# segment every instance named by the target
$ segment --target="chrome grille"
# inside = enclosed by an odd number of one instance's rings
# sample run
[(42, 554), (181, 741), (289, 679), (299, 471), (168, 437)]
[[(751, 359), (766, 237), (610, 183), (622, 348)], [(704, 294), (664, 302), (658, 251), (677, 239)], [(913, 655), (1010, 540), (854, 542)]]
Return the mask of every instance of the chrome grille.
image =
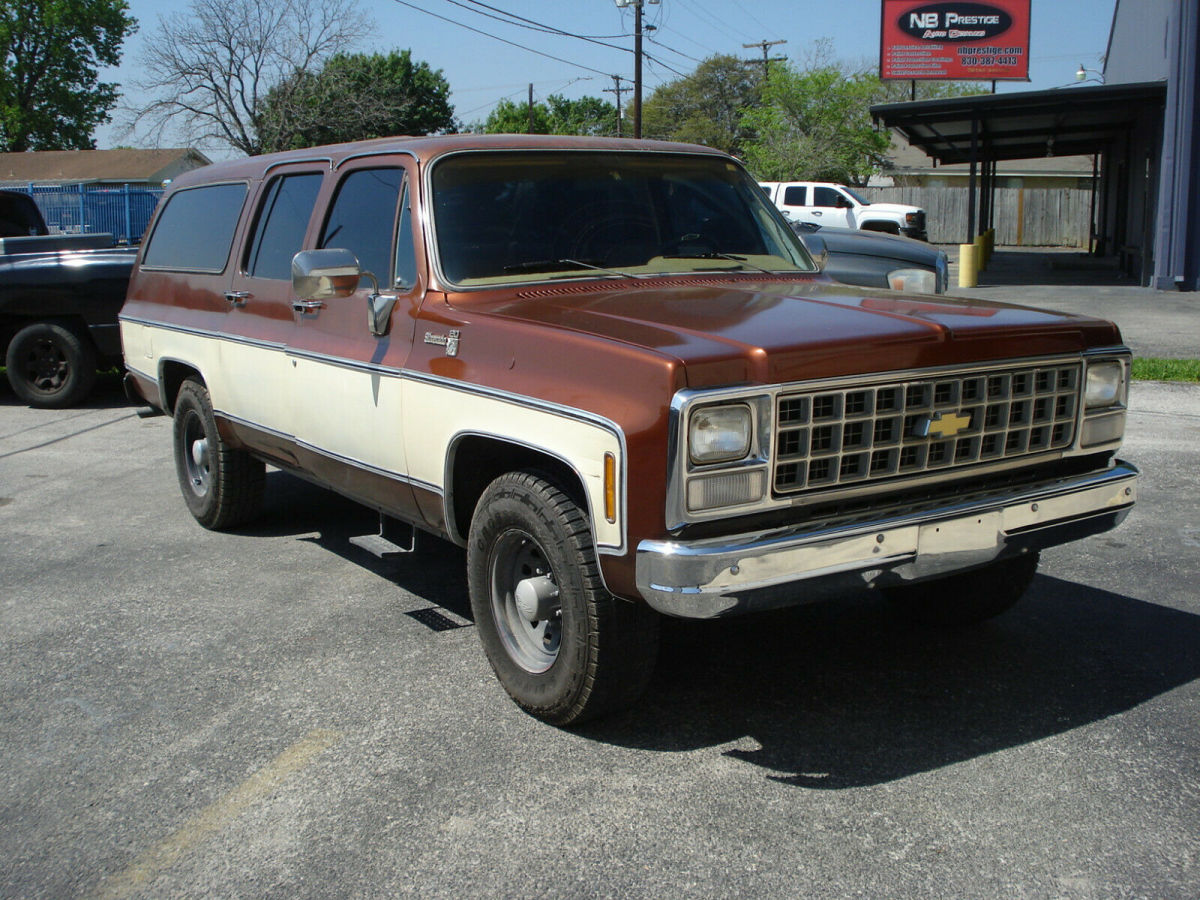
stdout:
[(1073, 444), (1079, 407), (1081, 364), (1075, 362), (923, 377), (900, 382), (783, 392), (777, 399), (774, 492), (779, 495), (908, 476), (1066, 449)]

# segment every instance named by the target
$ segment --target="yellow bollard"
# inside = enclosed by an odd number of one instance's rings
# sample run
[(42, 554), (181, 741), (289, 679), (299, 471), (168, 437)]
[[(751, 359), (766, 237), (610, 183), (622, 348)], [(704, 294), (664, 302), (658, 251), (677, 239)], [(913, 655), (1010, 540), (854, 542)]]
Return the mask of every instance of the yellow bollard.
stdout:
[(984, 235), (981, 233), (974, 238), (974, 245), (976, 249), (976, 259), (977, 271), (985, 271), (987, 262), (986, 257), (986, 241)]
[(978, 281), (978, 245), (974, 243), (959, 244), (958, 277), (958, 287), (963, 288), (977, 287)]

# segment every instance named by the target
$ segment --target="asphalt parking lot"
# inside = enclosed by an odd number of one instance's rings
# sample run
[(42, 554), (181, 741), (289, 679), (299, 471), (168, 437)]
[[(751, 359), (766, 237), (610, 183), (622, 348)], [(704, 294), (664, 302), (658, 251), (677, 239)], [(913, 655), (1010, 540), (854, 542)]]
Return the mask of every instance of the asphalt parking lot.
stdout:
[(30, 411), (0, 387), (0, 821), (0, 897), (583, 897), (1196, 898), (1200, 890), (1200, 386), (1135, 384), (1125, 454), (1144, 471), (1139, 505), (1120, 530), (1048, 552), (1028, 597), (1005, 617), (966, 631), (928, 631), (906, 622), (871, 594), (725, 623), (674, 623), (665, 631), (659, 671), (639, 708), (572, 733), (522, 715), (492, 677), (468, 618), (462, 552), (432, 539), (408, 559), (381, 564), (347, 542), (374, 525), (366, 511), (277, 471), (269, 475), (268, 509), (255, 527), (220, 535), (195, 525), (177, 492), (167, 418), (137, 419), (112, 380), (85, 409)]

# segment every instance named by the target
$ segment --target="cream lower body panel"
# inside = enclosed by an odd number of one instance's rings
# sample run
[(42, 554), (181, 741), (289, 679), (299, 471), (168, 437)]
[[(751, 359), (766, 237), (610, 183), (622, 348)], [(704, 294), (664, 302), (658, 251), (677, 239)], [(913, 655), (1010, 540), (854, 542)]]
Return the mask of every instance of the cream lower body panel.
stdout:
[[(158, 379), (160, 361), (170, 359), (198, 369), (207, 384), (214, 410), (248, 425), (261, 428), (352, 465), (359, 465), (445, 496), (447, 463), (453, 444), (464, 435), (478, 435), (532, 448), (561, 460), (579, 475), (589, 502), (597, 550), (615, 552), (624, 549), (625, 491), (622, 438), (615, 424), (575, 409), (433, 376), (304, 353), (290, 354), (285, 347), (235, 340), (182, 328), (123, 320), (122, 335), (129, 366)], [(604, 454), (614, 454), (619, 479), (615, 522), (605, 520)]]

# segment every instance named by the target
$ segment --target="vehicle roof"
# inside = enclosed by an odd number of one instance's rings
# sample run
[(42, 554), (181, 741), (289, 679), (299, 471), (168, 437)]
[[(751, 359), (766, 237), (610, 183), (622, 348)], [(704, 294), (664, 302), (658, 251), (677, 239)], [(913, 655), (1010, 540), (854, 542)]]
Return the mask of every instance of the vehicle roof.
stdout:
[(642, 152), (685, 152), (727, 157), (723, 152), (699, 145), (656, 141), (615, 138), (592, 138), (572, 136), (463, 134), (457, 135), (412, 137), (397, 136), (357, 142), (319, 146), (222, 162), (185, 173), (173, 182), (172, 188), (224, 180), (253, 179), (261, 177), (270, 169), (288, 163), (321, 160), (335, 167), (348, 158), (394, 152), (411, 154), (424, 163), (450, 153), (471, 150), (580, 150)]

